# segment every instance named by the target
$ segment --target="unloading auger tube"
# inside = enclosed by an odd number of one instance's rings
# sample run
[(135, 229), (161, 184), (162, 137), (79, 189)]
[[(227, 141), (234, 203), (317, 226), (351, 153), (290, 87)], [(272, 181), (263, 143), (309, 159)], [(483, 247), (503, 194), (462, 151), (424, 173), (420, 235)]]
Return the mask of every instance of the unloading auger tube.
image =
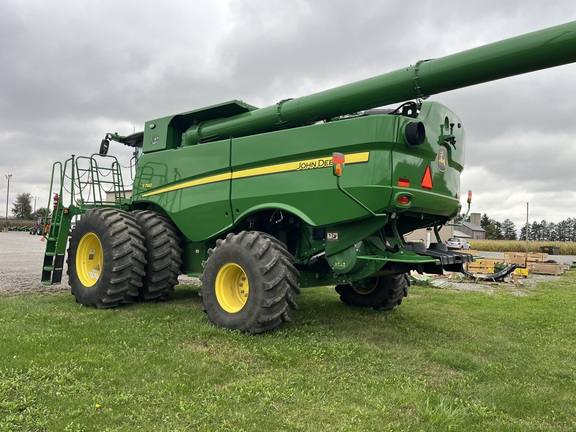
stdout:
[(183, 136), (183, 144), (187, 145), (255, 134), (302, 125), (360, 111), (413, 99), (422, 99), (432, 95), (516, 75), (576, 62), (576, 21), (574, 21), (457, 53), (436, 59), (422, 60), (411, 66), (378, 76), (295, 99), (284, 100), (272, 106), (253, 110), (232, 117), (200, 123), (189, 128)]

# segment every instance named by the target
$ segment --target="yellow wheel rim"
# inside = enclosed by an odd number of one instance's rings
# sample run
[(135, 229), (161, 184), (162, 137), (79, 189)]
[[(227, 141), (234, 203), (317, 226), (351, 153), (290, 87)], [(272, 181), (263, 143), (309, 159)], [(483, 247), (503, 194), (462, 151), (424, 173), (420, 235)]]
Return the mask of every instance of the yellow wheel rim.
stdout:
[(102, 246), (98, 237), (93, 233), (87, 233), (80, 239), (77, 250), (76, 257), (76, 268), (79, 280), (85, 287), (92, 287), (98, 280), (102, 271), (103, 261), (103, 253)]
[(372, 293), (376, 288), (378, 284), (378, 278), (374, 278), (371, 282), (370, 284), (364, 285), (352, 285), (352, 289), (357, 293), (361, 295), (368, 295)]
[(243, 308), (247, 301), (249, 293), (249, 284), (247, 276), (242, 267), (234, 263), (228, 263), (221, 268), (217, 275), (215, 283), (215, 289), (216, 297), (220, 305), (226, 312), (233, 313), (237, 313)]

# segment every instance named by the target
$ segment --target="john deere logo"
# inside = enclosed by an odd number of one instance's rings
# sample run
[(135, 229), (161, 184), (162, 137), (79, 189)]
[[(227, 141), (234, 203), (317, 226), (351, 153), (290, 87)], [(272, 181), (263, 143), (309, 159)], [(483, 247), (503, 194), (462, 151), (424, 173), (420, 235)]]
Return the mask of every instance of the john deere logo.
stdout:
[(444, 172), (447, 170), (448, 162), (447, 163), (448, 157), (448, 152), (446, 148), (444, 147), (440, 147), (438, 151), (436, 161), (437, 167), (440, 172)]

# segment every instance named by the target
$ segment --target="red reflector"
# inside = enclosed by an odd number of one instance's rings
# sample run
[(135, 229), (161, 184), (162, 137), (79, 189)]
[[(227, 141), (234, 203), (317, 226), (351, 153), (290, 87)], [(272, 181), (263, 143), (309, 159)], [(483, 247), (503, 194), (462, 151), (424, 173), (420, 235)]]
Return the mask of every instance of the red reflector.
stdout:
[(334, 165), (339, 164), (344, 164), (345, 162), (345, 155), (341, 153), (336, 153), (336, 152), (332, 154), (332, 161)]
[(410, 180), (406, 178), (399, 178), (398, 181), (398, 186), (405, 187), (409, 187), (410, 185)]
[(397, 200), (399, 204), (404, 205), (406, 205), (410, 203), (410, 198), (406, 196), (399, 196)]
[(422, 188), (427, 189), (431, 189), (433, 188), (433, 184), (430, 167), (428, 166), (424, 174), (421, 184)]

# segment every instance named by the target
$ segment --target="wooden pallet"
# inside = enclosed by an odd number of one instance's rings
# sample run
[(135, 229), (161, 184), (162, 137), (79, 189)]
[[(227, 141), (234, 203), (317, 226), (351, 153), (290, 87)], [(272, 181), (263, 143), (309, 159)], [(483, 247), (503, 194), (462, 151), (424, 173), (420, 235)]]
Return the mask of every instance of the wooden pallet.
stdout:
[(494, 273), (494, 265), (499, 262), (502, 262), (502, 260), (492, 259), (479, 259), (475, 261), (466, 264), (466, 270), (471, 273), (475, 273), (490, 274)]
[(548, 254), (544, 253), (528, 253), (528, 254), (521, 252), (508, 252), (504, 254), (504, 262), (511, 264), (516, 264), (522, 266), (529, 265), (533, 263), (537, 263), (544, 262), (548, 260)]
[(564, 273), (564, 267), (562, 264), (554, 263), (533, 263), (529, 265), (530, 273), (534, 274), (553, 275), (559, 275)]

